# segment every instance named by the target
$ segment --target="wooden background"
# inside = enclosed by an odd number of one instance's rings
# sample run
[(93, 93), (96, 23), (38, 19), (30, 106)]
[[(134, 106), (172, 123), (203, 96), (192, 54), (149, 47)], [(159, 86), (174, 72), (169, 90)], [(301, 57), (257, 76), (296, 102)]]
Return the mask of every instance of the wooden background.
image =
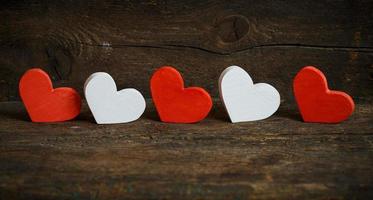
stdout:
[(85, 79), (92, 73), (98, 71), (105, 71), (111, 74), (118, 84), (118, 88), (131, 87), (139, 89), (145, 96), (149, 97), (149, 79), (155, 69), (164, 65), (172, 65), (182, 72), (187, 85), (206, 87), (213, 97), (218, 97), (217, 81), (222, 70), (231, 65), (238, 65), (246, 69), (252, 76), (255, 82), (267, 82), (277, 87), (284, 101), (293, 104), (291, 83), (294, 76), (300, 68), (306, 65), (315, 65), (324, 71), (332, 88), (344, 90), (351, 94), (357, 102), (370, 102), (373, 94), (373, 1), (367, 0), (298, 1), (294, 0), (284, 1), (267, 0), (261, 1), (240, 0), (232, 1), (194, 1), (162, 0), (140, 1), (136, 0), (120, 1), (101, 1), (9, 1), (1, 4), (0, 13), (0, 101), (18, 100), (18, 80), (22, 73), (30, 67), (38, 66), (49, 72), (57, 86), (71, 86), (79, 90), (81, 94)]
[[(0, 199), (251, 199), (373, 199), (373, 0), (318, 0), (310, 1), (288, 0), (244, 0), (222, 1), (183, 0), (63, 1), (46, 1), (9, 1), (0, 3)], [(112, 75), (120, 88), (131, 87), (139, 89), (149, 99), (149, 78), (154, 70), (163, 65), (172, 65), (181, 71), (188, 86), (200, 86), (206, 88), (214, 98), (218, 97), (217, 80), (223, 69), (234, 64), (245, 68), (256, 82), (266, 82), (274, 85), (279, 91), (283, 101), (278, 112), (268, 119), (256, 122), (231, 124), (219, 100), (215, 99), (213, 108), (207, 119), (197, 124), (167, 124), (160, 122), (150, 99), (144, 114), (137, 122), (114, 125), (96, 125), (85, 103), (78, 119), (63, 123), (34, 124), (30, 122), (21, 103), (8, 101), (18, 100), (18, 79), (28, 68), (39, 66), (50, 74), (56, 86), (72, 86), (82, 94), (83, 83), (90, 74), (97, 71), (105, 71)], [(293, 98), (291, 84), (294, 76), (304, 65), (314, 65), (324, 71), (331, 87), (348, 92), (356, 102), (356, 110), (349, 120), (337, 125), (302, 123)]]

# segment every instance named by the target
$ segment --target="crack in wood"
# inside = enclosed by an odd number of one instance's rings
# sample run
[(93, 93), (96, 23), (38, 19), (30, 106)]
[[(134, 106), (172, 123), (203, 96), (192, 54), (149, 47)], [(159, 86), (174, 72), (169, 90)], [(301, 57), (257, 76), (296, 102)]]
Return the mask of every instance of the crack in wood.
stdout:
[(213, 54), (221, 55), (225, 56), (230, 55), (237, 53), (241, 53), (250, 50), (268, 48), (296, 48), (311, 49), (320, 50), (335, 51), (350, 52), (369, 53), (373, 53), (373, 47), (360, 47), (338, 46), (325, 46), (319, 45), (297, 44), (268, 44), (248, 46), (248, 47), (227, 52), (221, 52), (195, 46), (178, 44), (150, 44), (146, 45), (142, 44), (141, 45), (135, 44), (112, 44), (109, 46), (107, 45), (83, 43), (81, 42), (78, 44), (83, 45), (96, 47), (109, 48), (151, 48), (171, 50), (180, 50), (183, 48), (192, 49), (202, 51)]

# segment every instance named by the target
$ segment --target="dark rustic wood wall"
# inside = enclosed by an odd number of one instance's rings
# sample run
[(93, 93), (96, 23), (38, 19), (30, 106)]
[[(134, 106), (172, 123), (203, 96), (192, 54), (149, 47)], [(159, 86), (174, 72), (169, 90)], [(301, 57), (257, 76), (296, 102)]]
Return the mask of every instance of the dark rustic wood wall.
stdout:
[(214, 98), (218, 96), (217, 80), (224, 67), (235, 64), (243, 67), (254, 77), (254, 81), (271, 83), (278, 88), (284, 101), (290, 104), (293, 100), (291, 86), (292, 79), (298, 70), (305, 65), (315, 65), (324, 71), (329, 79), (331, 87), (347, 91), (359, 102), (371, 102), (373, 94), (373, 0), (287, 1), (266, 0), (260, 1), (245, 0), (227, 1), (210, 0), (206, 1), (193, 0), (111, 1), (101, 1), (36, 1), (2, 2), (0, 13), (0, 101), (18, 100), (18, 79), (25, 70), (31, 67), (39, 66), (49, 72), (57, 86), (72, 86), (82, 92), (83, 83), (90, 74), (97, 71), (105, 71), (111, 74), (117, 82), (119, 88), (132, 87), (139, 89), (145, 96), (149, 98), (149, 78), (156, 68), (163, 65), (172, 65), (181, 71), (188, 85), (201, 86), (207, 89)]
[[(112, 1), (46, 1), (9, 1), (0, 3), (0, 101), (18, 100), (18, 80), (24, 71), (34, 66), (40, 66), (48, 72), (57, 86), (73, 86), (82, 94), (83, 83), (90, 74), (97, 71), (106, 71), (113, 75), (119, 87), (135, 87), (149, 97), (149, 78), (155, 69), (163, 65), (174, 65), (182, 72), (188, 85), (198, 85), (207, 89), (214, 97), (218, 97), (217, 80), (222, 70), (233, 63), (247, 69), (256, 82), (269, 82), (279, 89), (284, 102), (275, 116), (259, 122), (231, 124), (221, 103), (217, 102), (207, 119), (197, 124), (167, 124), (159, 121), (154, 107), (150, 103), (142, 118), (133, 123), (104, 126), (96, 125), (88, 107), (84, 106), (82, 112), (76, 120), (53, 124), (31, 124), (20, 102), (0, 102), (0, 199), (211, 199), (373, 199), (373, 176), (372, 171), (373, 155), (373, 0), (263, 0), (259, 1), (245, 0), (230, 1), (174, 0), (152, 1), (134, 0)], [(342, 123), (333, 125), (303, 123), (297, 113), (293, 100), (291, 83), (295, 73), (305, 65), (316, 65), (326, 73), (332, 88), (347, 90), (359, 104), (350, 119)]]

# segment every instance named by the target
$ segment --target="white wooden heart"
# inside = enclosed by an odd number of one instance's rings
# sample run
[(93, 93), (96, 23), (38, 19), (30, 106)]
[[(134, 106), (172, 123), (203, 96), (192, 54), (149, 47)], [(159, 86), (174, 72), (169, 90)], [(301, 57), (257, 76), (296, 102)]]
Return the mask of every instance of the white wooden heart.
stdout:
[(89, 77), (86, 81), (84, 87), (84, 91), (87, 102), (90, 109), (95, 119), (98, 124), (106, 124), (125, 123), (133, 121), (138, 119), (143, 113), (145, 109), (146, 105), (145, 99), (140, 92), (135, 89), (131, 88), (125, 89), (118, 91), (115, 83), (112, 77), (108, 73), (102, 72), (96, 72)]
[(232, 66), (225, 69), (220, 76), (219, 81), (219, 87), (220, 97), (227, 111), (230, 118), (233, 123), (240, 122), (261, 120), (269, 117), (276, 112), (280, 104), (280, 95), (274, 87), (265, 83), (260, 83), (254, 84), (249, 74), (243, 69), (237, 66)]

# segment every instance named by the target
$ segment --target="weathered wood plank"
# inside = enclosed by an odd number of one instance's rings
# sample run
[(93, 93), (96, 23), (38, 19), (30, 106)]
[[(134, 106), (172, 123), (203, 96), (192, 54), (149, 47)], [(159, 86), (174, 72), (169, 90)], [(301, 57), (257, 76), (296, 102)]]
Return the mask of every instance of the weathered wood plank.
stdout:
[[(230, 124), (221, 105), (216, 103), (209, 118), (198, 124), (186, 125), (166, 124), (159, 122), (151, 104), (142, 118), (134, 123), (108, 126), (97, 126), (86, 107), (78, 119), (72, 122), (49, 124), (33, 124), (27, 121), (27, 116), (19, 103), (0, 103), (0, 199), (124, 199), (183, 199), (373, 199), (373, 177), (371, 170), (373, 163), (373, 110), (372, 106), (373, 98), (373, 0), (346, 1), (341, 0), (303, 2), (292, 0), (284, 2), (271, 0), (257, 1), (248, 0), (226, 1), (168, 1), (102, 1), (45, 1), (7, 2), (0, 4), (0, 101), (17, 100), (18, 77), (31, 66), (40, 66), (51, 74), (56, 85), (71, 85), (82, 92), (83, 83), (90, 73), (104, 71), (111, 73), (118, 83), (118, 87), (136, 87), (149, 98), (148, 81), (153, 71), (162, 64), (174, 65), (185, 75), (187, 85), (198, 85), (206, 88), (213, 96), (217, 97), (217, 79), (224, 68), (233, 64), (242, 66), (259, 82), (267, 82), (276, 86), (282, 95), (283, 102), (279, 112), (267, 120), (252, 123)], [(355, 113), (348, 121), (336, 125), (305, 124), (300, 121), (291, 92), (291, 81), (297, 71), (304, 65), (320, 66), (330, 80), (330, 87), (347, 91), (359, 103)]]
[[(130, 87), (138, 88), (145, 96), (149, 98), (149, 79), (156, 68), (166, 64), (176, 66), (183, 75), (188, 86), (197, 85), (206, 88), (214, 98), (218, 96), (217, 80), (221, 72), (228, 66), (235, 64), (241, 66), (251, 74), (255, 82), (267, 82), (277, 87), (283, 99), (287, 103), (293, 100), (291, 84), (293, 78), (299, 69), (306, 65), (315, 65), (324, 71), (329, 80), (330, 86), (335, 89), (344, 90), (349, 93), (359, 102), (372, 101), (373, 91), (372, 87), (373, 79), (371, 74), (373, 54), (369, 53), (352, 53), (313, 49), (284, 48), (268, 49), (258, 49), (229, 56), (215, 56), (199, 50), (174, 50), (147, 48), (92, 48), (93, 55), (87, 60), (85, 56), (74, 58), (74, 66), (67, 77), (61, 72), (57, 72), (58, 66), (54, 67), (48, 64), (48, 60), (38, 61), (27, 61), (27, 65), (12, 63), (1, 68), (2, 98), (4, 100), (12, 100), (17, 99), (17, 91), (18, 79), (26, 69), (39, 63), (42, 68), (49, 72), (55, 81), (56, 86), (72, 86), (82, 93), (84, 81), (91, 73), (98, 71), (105, 71), (111, 74), (117, 82), (119, 88)], [(9, 60), (9, 56), (1, 60)], [(8, 53), (15, 52), (9, 49)]]
[(286, 102), (293, 102), (289, 83), (299, 68), (305, 65), (318, 65), (331, 78), (331, 85), (349, 92), (360, 102), (372, 101), (373, 90), (370, 86), (373, 82), (372, 58), (373, 54), (373, 13), (373, 0), (351, 1), (317, 1), (307, 2), (291, 1), (281, 2), (270, 0), (257, 2), (244, 0), (232, 1), (212, 1), (132, 1), (120, 2), (116, 1), (60, 2), (38, 1), (3, 4), (0, 8), (0, 46), (0, 100), (17, 100), (17, 79), (24, 71), (32, 66), (41, 66), (52, 74), (57, 85), (72, 85), (81, 90), (85, 78), (91, 73), (97, 71), (106, 71), (114, 75), (120, 86), (136, 87), (149, 97), (148, 79), (155, 68), (167, 64), (174, 65), (183, 72), (189, 84), (200, 85), (208, 89), (217, 98), (216, 83), (220, 72), (226, 67), (233, 64), (240, 65), (249, 71), (260, 82), (265, 81), (277, 85)]
[(0, 103), (0, 199), (20, 198), (25, 199), (35, 198), (48, 199), (121, 199), (125, 198), (136, 199), (248, 199), (371, 199), (373, 195), (373, 177), (371, 170), (373, 163), (373, 109), (371, 105), (358, 105), (355, 113), (349, 121), (333, 125), (300, 123), (298, 114), (290, 108), (283, 107), (274, 117), (258, 122), (233, 124), (229, 123), (221, 105), (217, 103), (208, 119), (200, 123), (187, 125), (183, 124), (167, 124), (159, 122), (151, 104), (142, 118), (138, 121), (127, 124), (104, 126), (96, 125), (86, 106), (78, 120), (64, 123), (38, 124), (28, 122), (26, 114), (19, 103)]

